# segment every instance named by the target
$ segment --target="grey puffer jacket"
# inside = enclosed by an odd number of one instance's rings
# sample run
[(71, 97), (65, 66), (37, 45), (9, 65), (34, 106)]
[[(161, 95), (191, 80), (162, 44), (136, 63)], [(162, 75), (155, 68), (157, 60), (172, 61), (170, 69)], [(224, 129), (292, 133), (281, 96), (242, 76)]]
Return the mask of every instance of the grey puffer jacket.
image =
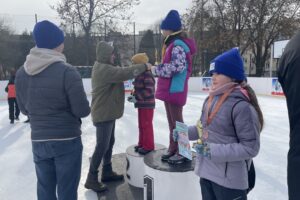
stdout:
[[(248, 188), (248, 166), (249, 168), (253, 157), (254, 157), (258, 154), (260, 146), (260, 141), (259, 137), (260, 127), (258, 116), (256, 111), (253, 106), (249, 103), (247, 98), (243, 95), (239, 89), (235, 89), (223, 103), (216, 115), (208, 126), (206, 124), (207, 119), (206, 112), (206, 101), (203, 106), (202, 114), (200, 119), (203, 126), (203, 132), (208, 131), (208, 138), (206, 139), (202, 138), (203, 141), (209, 143), (210, 146), (211, 158), (204, 157), (198, 154), (196, 163), (195, 172), (199, 177), (207, 179), (227, 188), (244, 190)], [(195, 140), (199, 138), (196, 126), (189, 126), (189, 140)], [(234, 125), (236, 129), (236, 134), (234, 130)], [(233, 110), (234, 103), (236, 105)]]
[(56, 51), (47, 49), (33, 48), (30, 52), (23, 67), (20, 68), (17, 73), (15, 82), (18, 105), (22, 113), (29, 116), (31, 128), (31, 136), (32, 140), (59, 140), (77, 137), (81, 135), (81, 118), (89, 115), (90, 111), (89, 103), (85, 93), (80, 75), (75, 68), (65, 62), (65, 58), (64, 55)]

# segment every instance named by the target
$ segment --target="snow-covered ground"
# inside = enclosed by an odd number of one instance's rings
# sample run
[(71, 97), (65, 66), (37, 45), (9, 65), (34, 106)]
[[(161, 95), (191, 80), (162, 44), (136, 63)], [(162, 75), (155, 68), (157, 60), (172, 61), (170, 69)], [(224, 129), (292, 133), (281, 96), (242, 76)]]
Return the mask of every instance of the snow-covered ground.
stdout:
[[(285, 99), (281, 97), (259, 96), (258, 98), (264, 114), (265, 122), (265, 126), (261, 136), (261, 147), (259, 155), (254, 160), (257, 174), (256, 179), (256, 186), (249, 196), (249, 200), (283, 200), (288, 199), (286, 179), (287, 155), (289, 143), (289, 128), (288, 117)], [(21, 120), (13, 125), (9, 124), (8, 115), (8, 106), (6, 101), (0, 101), (0, 200), (36, 200), (36, 178), (31, 149), (30, 134), (30, 125), (22, 123), (27, 118), (21, 114)], [(116, 129), (116, 141), (113, 154), (125, 153), (127, 147), (137, 142), (138, 135), (137, 120), (137, 113), (132, 104), (126, 102), (124, 115), (121, 119), (117, 120)], [(97, 198), (94, 192), (86, 190), (83, 185), (85, 180), (89, 165), (88, 159), (91, 155), (94, 149), (95, 141), (95, 130), (90, 117), (83, 119), (82, 132), (82, 139), (84, 147), (82, 166), (82, 176), (79, 187), (79, 200), (92, 200)], [(168, 145), (168, 127), (164, 107), (162, 101), (157, 101), (157, 104), (154, 116), (155, 138), (155, 142), (165, 145)], [(184, 108), (184, 117), (185, 123), (191, 125), (195, 123), (199, 117), (201, 110), (202, 104), (207, 94), (203, 93), (190, 93), (188, 99), (187, 104)]]

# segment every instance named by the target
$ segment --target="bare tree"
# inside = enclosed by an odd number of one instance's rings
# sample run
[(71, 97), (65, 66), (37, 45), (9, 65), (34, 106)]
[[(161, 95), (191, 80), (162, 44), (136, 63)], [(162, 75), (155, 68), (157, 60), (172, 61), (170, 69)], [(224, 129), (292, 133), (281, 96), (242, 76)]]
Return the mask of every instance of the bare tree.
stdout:
[[(73, 26), (77, 25), (84, 31), (86, 50), (86, 64), (89, 65), (91, 64), (89, 59), (91, 31), (96, 24), (103, 24), (114, 19), (127, 19), (130, 17), (130, 13), (128, 11), (133, 5), (137, 5), (139, 2), (139, 0), (60, 0), (56, 6), (52, 6), (58, 13), (60, 17), (64, 22), (65, 24), (69, 24)], [(103, 27), (106, 28), (106, 25)], [(110, 24), (107, 25), (110, 26)]]
[(155, 47), (153, 31), (149, 30), (147, 30), (143, 36), (140, 43), (138, 52), (141, 53), (146, 53), (148, 55), (149, 59), (149, 63), (154, 64), (155, 64)]
[[(206, 25), (206, 21), (204, 21), (208, 19), (208, 13), (206, 8), (205, 7), (208, 2), (208, 0), (196, 0), (195, 2), (194, 0), (194, 5), (189, 12), (190, 13), (183, 16), (184, 20), (189, 28), (188, 32), (195, 38), (196, 43), (199, 53), (198, 52), (194, 58), (193, 73), (197, 73), (201, 72), (203, 74), (206, 70), (207, 72), (205, 60), (206, 56), (206, 51), (207, 45), (203, 42), (205, 29)], [(197, 68), (195, 70), (195, 67), (199, 67)]]
[(0, 77), (1, 79), (5, 79), (9, 78), (9, 73), (12, 69), (17, 67), (16, 65), (17, 59), (19, 56), (18, 46), (18, 42), (17, 37), (13, 35), (13, 32), (9, 25), (7, 24), (5, 19), (0, 19), (0, 74), (1, 72)]
[(247, 30), (246, 37), (247, 42), (251, 44), (252, 53), (254, 54), (256, 69), (256, 76), (262, 76), (264, 73), (264, 69), (266, 62), (270, 56), (270, 48), (276, 39), (285, 38), (289, 38), (294, 34), (297, 29), (298, 24), (297, 22), (300, 18), (299, 7), (300, 9), (300, 1), (296, 0), (250, 0), (247, 7), (249, 8), (251, 14), (247, 16), (246, 21)]
[[(239, 46), (242, 55), (245, 51), (251, 49), (253, 53), (256, 66), (256, 76), (261, 76), (263, 73), (265, 64), (270, 55), (270, 46), (275, 40), (281, 37), (291, 37), (296, 29), (297, 22), (300, 18), (299, 13), (300, 0), (213, 0), (209, 1), (205, 0), (196, 0), (189, 16), (191, 29), (195, 36), (199, 47), (200, 55), (207, 51), (218, 53), (220, 53), (235, 46)], [(202, 63), (204, 63), (204, 58), (202, 57)]]

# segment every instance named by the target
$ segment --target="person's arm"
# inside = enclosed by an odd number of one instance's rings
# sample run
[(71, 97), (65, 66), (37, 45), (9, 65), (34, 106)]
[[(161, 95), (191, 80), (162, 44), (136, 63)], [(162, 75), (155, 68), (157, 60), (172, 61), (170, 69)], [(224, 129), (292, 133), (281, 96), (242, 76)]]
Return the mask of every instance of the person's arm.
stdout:
[(140, 92), (144, 87), (143, 78), (144, 78), (143, 74), (138, 75), (136, 78), (135, 78), (133, 83), (134, 87), (134, 90), (133, 95), (137, 98), (135, 99), (140, 100), (144, 97), (141, 96), (141, 92)]
[(195, 126), (189, 126), (188, 129), (188, 134), (189, 140), (195, 140), (199, 139), (199, 135), (197, 129), (197, 127)]
[(8, 85), (10, 84), (7, 84), (6, 88), (5, 86), (5, 92), (8, 93)]
[(153, 77), (152, 73), (150, 71), (146, 71), (144, 74), (143, 83), (143, 97), (146, 101), (146, 99), (150, 99), (154, 98), (155, 88), (155, 79)]
[(66, 90), (68, 100), (70, 104), (72, 114), (78, 118), (82, 118), (88, 116), (90, 112), (89, 102), (88, 102), (87, 98), (80, 75), (74, 67), (68, 67), (65, 72), (65, 92)]
[(184, 50), (181, 46), (175, 46), (172, 50), (171, 60), (170, 63), (166, 63), (156, 66), (153, 71), (154, 75), (160, 77), (169, 78), (173, 76), (174, 74), (182, 72), (187, 67), (187, 63), (186, 54)]
[(221, 144), (209, 143), (210, 150), (211, 156), (211, 160), (215, 162), (231, 162), (243, 160), (247, 160), (256, 156), (258, 153), (260, 146), (259, 136), (260, 128), (258, 116), (255, 110), (252, 106), (247, 105), (247, 102), (243, 102), (238, 104), (235, 108), (233, 112), (234, 119), (234, 123), (236, 130), (236, 132), (239, 142), (227, 144)]
[(18, 77), (19, 72), (18, 70), (15, 81), (16, 97), (17, 102), (18, 106), (18, 107), (20, 110), (22, 114), (27, 115), (28, 115), (28, 112), (25, 107), (24, 96), (22, 99), (22, 92), (23, 94), (24, 90), (22, 90), (23, 85), (19, 81)]
[(139, 64), (129, 67), (122, 68), (120, 67), (107, 67), (105, 70), (105, 76), (106, 82), (111, 83), (117, 83), (122, 82), (127, 80), (132, 79), (137, 76), (143, 72), (148, 68), (146, 64)]

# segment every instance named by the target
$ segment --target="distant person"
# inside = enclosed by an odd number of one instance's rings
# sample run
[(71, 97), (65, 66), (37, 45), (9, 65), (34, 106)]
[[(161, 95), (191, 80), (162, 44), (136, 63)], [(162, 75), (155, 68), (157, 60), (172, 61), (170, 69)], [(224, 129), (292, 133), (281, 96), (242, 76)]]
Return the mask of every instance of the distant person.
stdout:
[(187, 38), (187, 34), (182, 29), (182, 23), (178, 11), (174, 10), (171, 10), (162, 22), (161, 27), (162, 33), (164, 37), (162, 53), (163, 58), (162, 63), (156, 66), (153, 66), (152, 71), (154, 75), (158, 77), (157, 88), (155, 96), (158, 99), (164, 102), (169, 128), (169, 146), (166, 152), (161, 157), (162, 161), (166, 161), (172, 164), (180, 164), (188, 160), (179, 154), (178, 149), (178, 143), (173, 141), (172, 132), (176, 125), (176, 121), (183, 122), (183, 114), (182, 116), (183, 106), (186, 104), (188, 88), (188, 80), (192, 71), (192, 57), (196, 50), (196, 46), (194, 40)]
[(9, 110), (9, 114), (10, 124), (14, 124), (15, 119), (16, 120), (19, 120), (19, 116), (20, 112), (16, 98), (15, 83), (15, 71), (11, 73), (11, 76), (9, 80), (8, 84), (5, 89), (5, 90), (8, 94), (8, 98)]
[[(93, 67), (92, 74), (92, 100), (91, 111), (93, 123), (96, 128), (96, 145), (90, 164), (88, 175), (85, 183), (85, 187), (96, 192), (102, 192), (107, 190), (107, 186), (102, 182), (123, 180), (124, 179), (123, 175), (115, 173), (112, 168), (112, 164), (111, 160), (115, 138), (115, 120), (121, 118), (124, 112), (124, 108), (125, 94), (123, 81), (134, 78), (152, 66), (149, 64), (138, 64), (131, 67), (123, 68), (114, 64), (116, 57), (114, 47), (104, 41), (97, 44), (96, 55), (96, 61)], [(102, 172), (101, 183), (98, 179), (99, 168), (101, 161), (103, 167)]]
[(240, 55), (236, 47), (220, 55), (213, 60), (211, 64), (210, 71), (212, 75), (212, 84), (208, 96), (203, 104), (200, 119), (196, 126), (190, 126), (188, 131), (190, 140), (199, 140), (195, 146), (197, 153), (195, 172), (200, 178), (200, 183), (203, 200), (246, 200), (248, 190), (250, 186), (248, 180), (248, 171), (251, 166), (252, 158), (258, 154), (260, 147), (260, 133), (263, 127), (263, 116), (255, 94), (251, 87), (245, 83), (245, 77), (242, 57)]
[[(144, 155), (154, 150), (154, 138), (153, 123), (153, 119), (155, 104), (155, 99), (154, 95), (155, 91), (155, 80), (150, 70), (146, 70), (146, 71), (139, 75), (135, 78), (133, 83), (134, 87), (133, 97), (135, 100), (133, 102), (136, 108), (138, 108), (138, 118), (139, 136), (138, 143), (135, 147), (135, 151), (143, 155)], [(132, 57), (132, 64), (145, 64), (149, 62), (149, 59), (146, 53), (138, 53)]]
[(33, 35), (36, 47), (32, 48), (27, 56), (23, 67), (18, 70), (16, 77), (16, 83), (17, 99), (22, 113), (30, 117), (31, 133), (33, 157), (35, 165), (37, 178), (37, 196), (39, 200), (55, 200), (53, 199), (66, 200), (77, 200), (77, 191), (81, 173), (82, 153), (83, 148), (81, 138), (81, 118), (88, 116), (90, 112), (89, 102), (88, 102), (80, 75), (74, 67), (66, 63), (66, 59), (62, 52), (64, 48), (64, 33), (53, 23), (45, 20), (37, 23), (34, 27)]
[(299, 82), (300, 74), (300, 30), (287, 44), (279, 62), (278, 79), (281, 85), (286, 98), (289, 117), (290, 131), (290, 146), (288, 154), (288, 163), (287, 170), (288, 188), (289, 200), (300, 200), (300, 80)]

